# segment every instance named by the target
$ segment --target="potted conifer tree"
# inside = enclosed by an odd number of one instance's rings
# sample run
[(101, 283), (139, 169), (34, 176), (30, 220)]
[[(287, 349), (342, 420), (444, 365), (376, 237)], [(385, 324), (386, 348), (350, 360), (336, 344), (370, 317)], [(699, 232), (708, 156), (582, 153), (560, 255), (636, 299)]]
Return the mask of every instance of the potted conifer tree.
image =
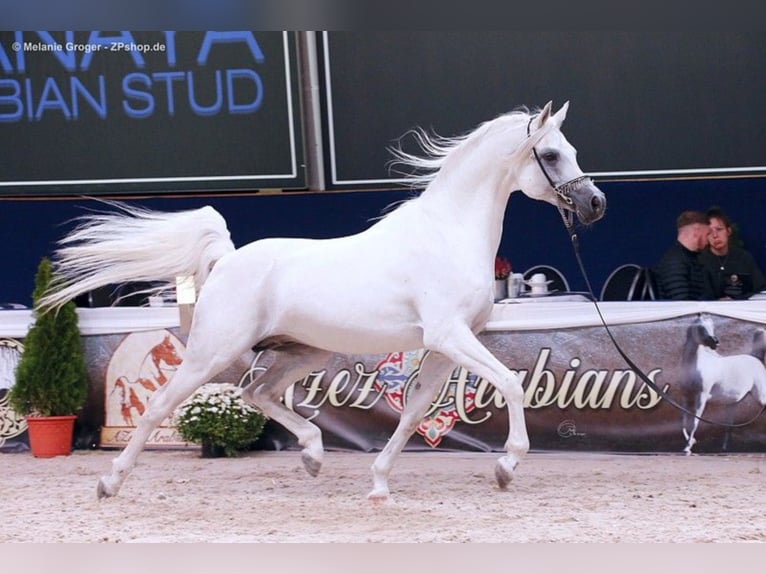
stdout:
[(51, 261), (44, 257), (38, 266), (33, 297), (33, 309), (34, 322), (24, 340), (24, 349), (16, 371), (15, 383), (9, 392), (9, 403), (15, 412), (26, 417), (31, 451), (35, 457), (50, 457), (70, 454), (72, 450), (74, 426), (77, 412), (83, 407), (87, 396), (87, 378), (83, 348), (78, 325), (78, 318), (74, 302), (70, 301), (59, 309), (41, 312), (37, 302), (49, 288), (53, 277)]

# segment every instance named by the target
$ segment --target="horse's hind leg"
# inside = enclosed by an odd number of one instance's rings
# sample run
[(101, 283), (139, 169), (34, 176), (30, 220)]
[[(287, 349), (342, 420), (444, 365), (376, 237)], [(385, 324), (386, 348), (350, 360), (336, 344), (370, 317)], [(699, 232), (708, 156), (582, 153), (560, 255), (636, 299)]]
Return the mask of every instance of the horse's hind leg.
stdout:
[(256, 406), (267, 416), (279, 423), (296, 436), (302, 448), (302, 461), (308, 473), (312, 476), (317, 476), (321, 467), (323, 456), (323, 446), (320, 428), (285, 406), (280, 399), (287, 388), (313, 371), (323, 368), (332, 354), (325, 350), (298, 344), (288, 344), (277, 349), (274, 361), (267, 370), (246, 387), (243, 398)]
[(152, 395), (146, 410), (141, 417), (127, 445), (113, 462), (111, 474), (101, 477), (97, 489), (98, 498), (102, 498), (116, 495), (135, 464), (137, 458), (150, 435), (165, 418), (198, 388), (235, 361), (247, 351), (249, 346), (244, 339), (233, 343), (227, 329), (225, 316), (218, 314), (212, 323), (208, 322), (202, 329), (203, 320), (195, 322), (190, 335), (184, 360), (171, 380)]
[(382, 451), (376, 458), (372, 466), (373, 480), (373, 489), (368, 495), (368, 499), (380, 501), (387, 499), (389, 495), (388, 479), (393, 463), (427, 412), (436, 393), (438, 386), (443, 383), (454, 369), (455, 365), (450, 359), (436, 352), (428, 352), (422, 363), (414, 386), (408, 395), (397, 427)]
[(447, 356), (454, 362), (462, 366), (474, 374), (485, 379), (496, 387), (506, 401), (509, 415), (509, 431), (505, 445), (506, 455), (498, 459), (495, 469), (495, 477), (500, 488), (505, 489), (512, 479), (512, 472), (529, 449), (529, 441), (525, 423), (524, 408), (524, 393), (521, 378), (506, 367), (482, 344), (466, 325), (460, 324), (454, 326), (452, 330), (441, 334), (437, 339), (438, 345), (434, 347)]
[(732, 433), (732, 426), (734, 418), (734, 411), (737, 403), (732, 403), (725, 406), (726, 424), (724, 431), (724, 435), (722, 445), (722, 451), (724, 452), (728, 451)]
[(116, 495), (124, 481), (134, 466), (137, 458), (151, 434), (163, 420), (169, 416), (177, 406), (187, 398), (198, 388), (226, 366), (225, 364), (218, 369), (219, 363), (206, 365), (195, 359), (194, 355), (187, 352), (187, 357), (181, 365), (172, 380), (153, 394), (145, 412), (141, 417), (127, 445), (113, 462), (111, 474), (100, 478), (97, 489), (98, 498), (102, 498)]

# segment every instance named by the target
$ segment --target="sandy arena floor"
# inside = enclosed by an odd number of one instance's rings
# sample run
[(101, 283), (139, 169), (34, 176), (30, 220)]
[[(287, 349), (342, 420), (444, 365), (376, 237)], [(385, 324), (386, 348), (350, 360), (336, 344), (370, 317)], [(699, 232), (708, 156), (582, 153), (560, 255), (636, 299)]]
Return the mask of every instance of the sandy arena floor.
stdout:
[(376, 454), (328, 452), (319, 478), (306, 475), (297, 452), (254, 452), (237, 459), (200, 459), (197, 451), (145, 451), (118, 497), (97, 501), (95, 494), (97, 478), (108, 470), (115, 451), (75, 451), (71, 456), (37, 460), (27, 453), (0, 455), (3, 470), (0, 485), (0, 542), (565, 542), (766, 542), (766, 454), (749, 454), (705, 456), (532, 453), (521, 463), (509, 491), (499, 491), (494, 481), (494, 463), (498, 453), (407, 452), (400, 457), (390, 478), (393, 501), (384, 505), (371, 503), (365, 498), (372, 485), (369, 468)]

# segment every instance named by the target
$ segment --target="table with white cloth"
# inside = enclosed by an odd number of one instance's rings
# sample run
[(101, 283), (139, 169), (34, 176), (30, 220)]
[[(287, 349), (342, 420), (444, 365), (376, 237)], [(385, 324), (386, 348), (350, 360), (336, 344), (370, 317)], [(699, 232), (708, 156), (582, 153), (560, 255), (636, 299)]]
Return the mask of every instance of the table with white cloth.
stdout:
[[(754, 331), (766, 326), (766, 301), (652, 302), (598, 302), (598, 310), (593, 302), (550, 297), (543, 301), (507, 301), (496, 304), (480, 339), (517, 377), (524, 389), (525, 419), (532, 449), (631, 452), (681, 452), (685, 444), (681, 428), (681, 413), (641, 380), (616, 351), (601, 322), (603, 317), (621, 348), (648, 377), (674, 399), (679, 399), (680, 361), (687, 330), (699, 313), (712, 317), (721, 355), (750, 354)], [(177, 307), (116, 308), (78, 309), (90, 384), (88, 402), (78, 418), (77, 447), (121, 448), (130, 437), (139, 413), (128, 411), (117, 382), (132, 389), (144, 406), (152, 394), (140, 380), (153, 382), (155, 387), (171, 382), (175, 369), (153, 356), (153, 349), (170, 340), (177, 355), (183, 357), (185, 338), (180, 332)], [(424, 350), (375, 355), (333, 355), (326, 368), (298, 381), (284, 394), (284, 404), (321, 427), (326, 448), (376, 451), (382, 448), (398, 422), (399, 415), (416, 380)], [(508, 435), (508, 414), (504, 399), (491, 383), (457, 367), (439, 392), (406, 449), (430, 449), (501, 451)], [(0, 432), (0, 450), (10, 450), (25, 438), (23, 423), (8, 407), (4, 394), (13, 383), (13, 369), (23, 351), (23, 339), (32, 320), (31, 310), (0, 311)], [(729, 451), (766, 452), (766, 419), (765, 415), (732, 430)], [(273, 357), (269, 351), (257, 354), (251, 365), (231, 367), (213, 380), (242, 385), (254, 380)], [(701, 422), (694, 452), (720, 452), (725, 428), (717, 424)], [(272, 421), (256, 446), (268, 449), (298, 449), (296, 439)], [(152, 435), (148, 448), (183, 446), (170, 420)], [(734, 422), (753, 420), (762, 407), (750, 394), (733, 408)], [(710, 421), (726, 420), (723, 405), (709, 405), (703, 414)]]

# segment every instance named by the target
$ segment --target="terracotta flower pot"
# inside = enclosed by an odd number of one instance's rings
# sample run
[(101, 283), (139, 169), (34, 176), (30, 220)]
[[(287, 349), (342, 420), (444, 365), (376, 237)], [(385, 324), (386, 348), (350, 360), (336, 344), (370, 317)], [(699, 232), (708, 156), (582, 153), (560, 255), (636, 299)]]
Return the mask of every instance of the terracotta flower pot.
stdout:
[(74, 423), (77, 416), (69, 415), (67, 416), (39, 417), (26, 417), (30, 447), (33, 456), (40, 458), (71, 455), (73, 440)]

